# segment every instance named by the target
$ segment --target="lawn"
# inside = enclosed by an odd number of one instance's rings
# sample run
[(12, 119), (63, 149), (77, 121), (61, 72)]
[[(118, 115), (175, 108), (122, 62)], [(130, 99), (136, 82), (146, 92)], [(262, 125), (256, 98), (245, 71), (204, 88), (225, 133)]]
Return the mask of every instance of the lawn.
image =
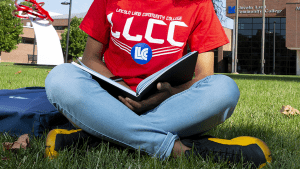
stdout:
[(44, 81), (48, 74), (48, 71), (51, 71), (52, 67), (29, 66), (25, 66), (13, 65), (13, 63), (7, 63), (4, 62), (0, 63), (0, 89), (13, 89), (26, 87), (35, 86), (45, 86), (45, 85)]
[[(259, 138), (266, 142), (272, 152), (273, 162), (264, 168), (300, 168), (300, 115), (289, 117), (282, 115), (279, 111), (283, 105), (290, 105), (300, 111), (300, 104), (299, 100), (300, 92), (300, 76), (285, 76), (233, 74), (226, 74), (235, 80), (240, 90), (241, 95), (238, 104), (232, 117), (208, 133), (217, 137), (229, 139), (240, 136), (251, 136)], [(170, 159), (163, 161), (158, 160), (145, 155), (141, 155), (138, 151), (132, 152), (126, 149), (120, 149), (104, 142), (95, 148), (85, 148), (78, 149), (74, 148), (60, 152), (60, 156), (54, 160), (49, 160), (44, 157), (44, 145), (45, 139), (32, 137), (30, 141), (32, 147), (25, 150), (20, 150), (16, 153), (0, 150), (0, 164), (0, 168), (133, 168), (229, 168), (242, 168), (242, 164), (238, 164), (228, 165), (224, 163), (214, 163), (209, 160), (204, 160), (200, 158), (196, 158), (188, 160), (186, 158)], [(51, 67), (16, 66), (11, 63), (0, 63), (0, 89), (12, 89), (31, 86), (44, 86), (44, 81)], [(0, 136), (0, 142), (13, 142), (16, 138), (5, 134)], [(10, 160), (1, 160), (4, 157), (8, 157)], [(249, 168), (249, 165), (244, 168)]]

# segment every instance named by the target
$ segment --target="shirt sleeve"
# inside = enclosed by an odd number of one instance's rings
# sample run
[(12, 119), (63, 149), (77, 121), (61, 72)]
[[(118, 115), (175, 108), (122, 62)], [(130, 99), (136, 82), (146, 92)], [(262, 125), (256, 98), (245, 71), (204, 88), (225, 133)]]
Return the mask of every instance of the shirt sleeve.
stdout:
[(105, 45), (107, 45), (109, 41), (110, 29), (110, 25), (107, 19), (106, 12), (106, 0), (94, 0), (94, 1), (91, 6), (86, 15), (81, 23), (79, 27), (90, 36), (97, 40)]
[(204, 0), (200, 7), (199, 8), (198, 16), (197, 16), (191, 33), (188, 39), (188, 43), (190, 47), (191, 51), (197, 51), (200, 53), (206, 52), (214, 49), (229, 43), (229, 41), (221, 24), (214, 10), (213, 4), (212, 4), (211, 0)]

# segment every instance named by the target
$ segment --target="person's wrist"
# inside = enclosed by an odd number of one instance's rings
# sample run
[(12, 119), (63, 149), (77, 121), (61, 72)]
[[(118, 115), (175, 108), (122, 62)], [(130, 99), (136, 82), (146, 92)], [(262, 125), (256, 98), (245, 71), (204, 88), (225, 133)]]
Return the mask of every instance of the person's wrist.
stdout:
[(171, 94), (174, 95), (179, 93), (185, 90), (183, 87), (172, 87), (172, 91)]

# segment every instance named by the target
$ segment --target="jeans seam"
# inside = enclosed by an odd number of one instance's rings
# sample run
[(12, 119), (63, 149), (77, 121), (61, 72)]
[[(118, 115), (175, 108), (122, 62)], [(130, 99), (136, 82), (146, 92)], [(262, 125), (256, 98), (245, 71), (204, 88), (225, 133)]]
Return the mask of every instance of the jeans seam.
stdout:
[[(199, 81), (198, 82), (200, 83), (196, 83), (195, 88), (199, 88), (203, 83), (207, 83), (207, 81), (211, 78), (212, 74), (211, 76), (207, 76)], [(191, 87), (192, 89), (193, 84)]]

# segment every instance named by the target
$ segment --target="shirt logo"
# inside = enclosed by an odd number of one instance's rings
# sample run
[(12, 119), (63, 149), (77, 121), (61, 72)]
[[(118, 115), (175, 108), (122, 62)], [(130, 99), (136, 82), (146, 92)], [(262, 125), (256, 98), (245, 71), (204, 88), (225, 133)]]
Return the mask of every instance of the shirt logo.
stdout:
[(131, 55), (133, 59), (136, 63), (141, 64), (141, 65), (146, 64), (151, 60), (152, 56), (152, 51), (151, 49), (147, 44), (143, 43), (139, 43), (137, 44), (133, 47), (131, 51)]
[[(112, 20), (113, 14), (114, 13), (110, 13), (107, 17), (108, 20), (111, 25), (111, 36), (117, 39), (119, 39), (121, 35), (127, 40), (130, 41), (141, 42), (144, 37), (149, 43), (162, 44), (164, 44), (166, 39), (172, 46), (181, 47), (186, 43), (184, 42), (175, 41), (174, 37), (175, 33), (175, 28), (178, 27), (184, 27), (188, 28), (188, 27), (184, 22), (180, 21), (172, 21), (168, 24), (163, 21), (164, 20), (152, 19), (154, 18), (149, 19), (147, 25), (141, 25), (141, 27), (147, 26), (146, 27), (146, 31), (144, 35), (142, 33), (141, 35), (137, 34), (134, 35), (129, 33), (131, 29), (130, 29), (132, 24), (134, 21), (134, 17), (127, 18), (124, 27), (123, 32), (120, 32), (120, 30), (113, 31), (113, 26), (114, 24)], [(152, 33), (154, 28), (154, 25), (168, 26), (168, 32), (166, 36), (165, 34), (165, 37), (156, 38), (152, 37)], [(156, 30), (154, 31), (158, 31), (160, 30)]]

